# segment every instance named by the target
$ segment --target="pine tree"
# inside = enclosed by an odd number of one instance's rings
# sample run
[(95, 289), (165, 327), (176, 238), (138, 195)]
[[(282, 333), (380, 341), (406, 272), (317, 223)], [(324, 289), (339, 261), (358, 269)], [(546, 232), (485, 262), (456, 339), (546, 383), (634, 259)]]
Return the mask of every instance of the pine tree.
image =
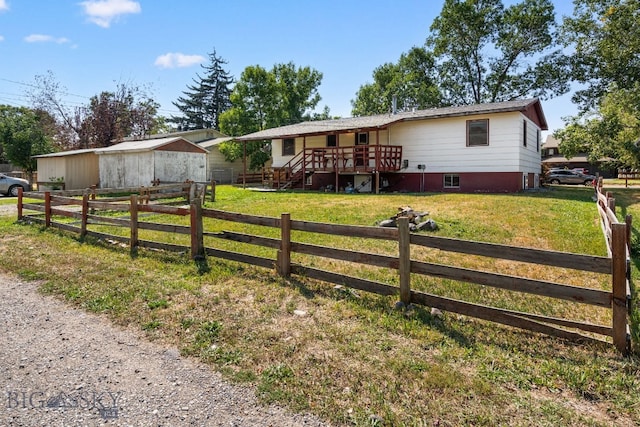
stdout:
[(209, 54), (209, 65), (201, 65), (205, 71), (204, 77), (197, 73), (197, 79), (193, 79), (194, 84), (187, 86), (187, 90), (173, 104), (182, 112), (182, 116), (172, 116), (169, 121), (177, 124), (180, 130), (204, 129), (209, 128), (219, 130), (219, 116), (231, 107), (230, 97), (233, 78), (223, 67), (227, 62), (218, 56), (215, 50)]

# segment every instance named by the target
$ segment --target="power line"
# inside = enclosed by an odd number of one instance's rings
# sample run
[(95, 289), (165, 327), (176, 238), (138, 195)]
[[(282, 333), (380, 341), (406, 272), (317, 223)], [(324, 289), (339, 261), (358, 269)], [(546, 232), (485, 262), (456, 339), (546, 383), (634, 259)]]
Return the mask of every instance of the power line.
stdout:
[[(43, 89), (42, 87), (34, 84), (21, 82), (4, 78), (0, 77), (0, 80), (3, 81), (7, 82), (37, 89)], [(85, 99), (89, 99), (91, 98), (83, 95), (74, 94), (69, 92), (58, 90), (58, 91), (61, 95), (78, 97), (81, 98)]]

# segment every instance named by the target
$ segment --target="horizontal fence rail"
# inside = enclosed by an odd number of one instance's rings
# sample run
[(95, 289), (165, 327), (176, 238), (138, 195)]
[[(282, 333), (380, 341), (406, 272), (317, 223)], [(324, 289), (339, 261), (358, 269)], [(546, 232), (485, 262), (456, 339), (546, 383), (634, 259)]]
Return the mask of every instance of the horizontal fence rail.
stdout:
[[(190, 254), (194, 258), (208, 256), (275, 269), (283, 276), (293, 274), (387, 296), (396, 294), (404, 304), (418, 304), (515, 327), (570, 339), (599, 339), (579, 332), (586, 332), (612, 338), (617, 349), (624, 353), (630, 350), (630, 338), (627, 315), (630, 308), (629, 263), (627, 243), (628, 224), (618, 222), (608, 200), (596, 189), (598, 202), (610, 256), (604, 257), (520, 247), (409, 233), (408, 219), (400, 217), (398, 228), (330, 224), (291, 219), (287, 213), (278, 218), (202, 208), (201, 197), (192, 197), (198, 192), (185, 186), (175, 193), (164, 187), (165, 194), (180, 194), (186, 198), (188, 205), (174, 206), (153, 203), (141, 198), (147, 194), (144, 189), (137, 194), (97, 200), (96, 196), (108, 196), (108, 192), (83, 192), (81, 196), (56, 193), (20, 193), (18, 199), (18, 217), (85, 236), (129, 245), (132, 252), (142, 247)], [(612, 325), (604, 325), (521, 312), (462, 301), (411, 289), (411, 274), (451, 280), (612, 309)], [(420, 261), (411, 259), (411, 246), (431, 248), (449, 252), (611, 275), (612, 292), (529, 278)], [(396, 286), (293, 263), (291, 253), (307, 255), (371, 266), (397, 270), (399, 286)], [(383, 255), (291, 241), (292, 231), (381, 240), (397, 242), (397, 255)], [(203, 218), (280, 229), (280, 236), (276, 238), (229, 231), (205, 231)], [(204, 237), (255, 245), (278, 251), (275, 259), (204, 246)], [(138, 233), (141, 229), (186, 235), (190, 235), (190, 246), (141, 240)], [(142, 219), (140, 213), (189, 217), (189, 225), (157, 223)], [(111, 225), (130, 229), (128, 237), (111, 235), (88, 229), (95, 225)], [(81, 226), (55, 221), (54, 217), (73, 218), (80, 222)], [(25, 196), (43, 201), (43, 203), (22, 203)], [(100, 211), (121, 213), (122, 217), (99, 215)], [(37, 212), (25, 216), (24, 210)]]

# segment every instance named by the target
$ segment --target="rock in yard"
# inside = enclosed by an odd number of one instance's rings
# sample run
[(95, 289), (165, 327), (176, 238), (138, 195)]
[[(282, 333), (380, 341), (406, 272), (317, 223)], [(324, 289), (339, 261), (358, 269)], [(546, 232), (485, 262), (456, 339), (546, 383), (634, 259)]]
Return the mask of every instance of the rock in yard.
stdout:
[(395, 219), (388, 219), (380, 222), (379, 225), (381, 227), (396, 227), (397, 225)]
[(438, 225), (436, 223), (433, 219), (429, 219), (429, 220), (421, 222), (416, 227), (417, 230), (421, 231), (423, 230), (434, 231), (438, 229)]

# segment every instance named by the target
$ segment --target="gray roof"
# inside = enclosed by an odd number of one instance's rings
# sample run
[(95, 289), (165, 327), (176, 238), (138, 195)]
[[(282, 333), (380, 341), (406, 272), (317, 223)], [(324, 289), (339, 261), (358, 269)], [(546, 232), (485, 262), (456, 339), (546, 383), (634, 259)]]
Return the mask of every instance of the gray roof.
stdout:
[(309, 121), (265, 130), (234, 138), (240, 141), (265, 140), (299, 136), (324, 134), (334, 132), (344, 132), (371, 129), (383, 129), (394, 123), (404, 121), (433, 119), (481, 114), (524, 111), (530, 108), (535, 108), (542, 129), (547, 130), (547, 124), (538, 99), (521, 100), (448, 107), (378, 115), (317, 121)]
[(96, 149), (97, 154), (103, 154), (126, 152), (138, 152), (154, 150), (178, 141), (183, 141), (196, 147), (201, 150), (205, 150), (203, 148), (181, 137), (174, 137), (172, 138), (166, 138), (148, 139), (131, 141), (127, 141), (104, 148)]
[(234, 138), (232, 137), (221, 137), (217, 138), (214, 138), (196, 143), (201, 147), (208, 149), (217, 145), (223, 142), (234, 140)]
[(41, 155), (33, 156), (31, 157), (35, 158), (46, 158), (63, 157), (82, 154), (90, 153), (94, 153), (96, 150), (95, 148), (92, 148), (88, 149), (79, 149), (53, 153)]

